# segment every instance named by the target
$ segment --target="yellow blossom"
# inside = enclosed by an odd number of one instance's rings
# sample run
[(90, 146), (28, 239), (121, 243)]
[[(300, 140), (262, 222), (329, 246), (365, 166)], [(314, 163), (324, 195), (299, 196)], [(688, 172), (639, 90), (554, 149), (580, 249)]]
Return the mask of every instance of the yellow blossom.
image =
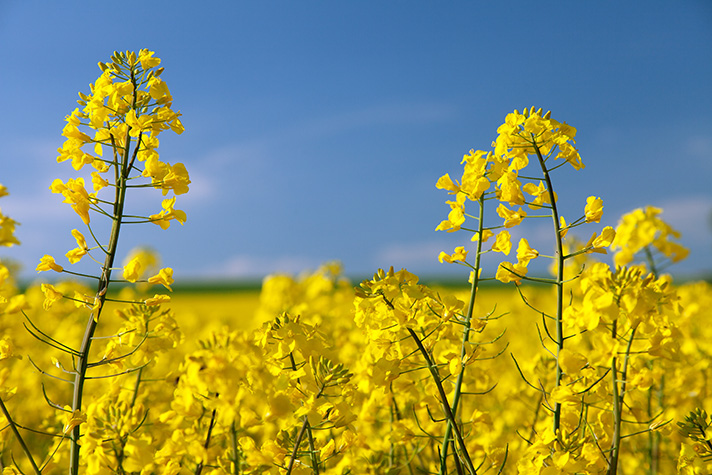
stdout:
[[(494, 235), (494, 232), (488, 229), (484, 229), (482, 232), (482, 243), (485, 243), (490, 237)], [(479, 232), (475, 232), (472, 237), (470, 241), (474, 242), (478, 241), (480, 238), (480, 234)]]
[(73, 298), (75, 306), (78, 308), (83, 307), (90, 307), (90, 305), (92, 301), (92, 297), (90, 297), (80, 292), (76, 291), (74, 291), (74, 298)]
[(84, 180), (82, 177), (75, 179), (69, 179), (66, 184), (60, 179), (55, 179), (49, 188), (54, 193), (61, 193), (65, 198), (64, 203), (69, 203), (76, 213), (81, 217), (85, 224), (89, 225), (90, 219), (89, 213), (91, 198), (85, 189)]
[(31, 306), (24, 294), (21, 294), (13, 296), (8, 299), (7, 305), (4, 310), (6, 314), (11, 314), (19, 312), (31, 308)]
[(558, 361), (559, 365), (564, 372), (568, 374), (577, 374), (588, 362), (585, 356), (577, 352), (564, 348), (559, 351)]
[(189, 175), (185, 167), (182, 163), (177, 163), (170, 167), (170, 171), (163, 178), (161, 186), (163, 195), (167, 194), (168, 190), (172, 190), (176, 196), (187, 193), (190, 190), (188, 186), (191, 182), (189, 178)]
[(465, 261), (468, 251), (465, 251), (464, 246), (459, 246), (455, 248), (455, 249), (453, 254), (448, 254), (443, 251), (439, 254), (438, 258), (441, 263), (446, 262), (451, 263), (459, 261)]
[(521, 281), (522, 277), (526, 276), (527, 270), (527, 266), (519, 263), (515, 264), (507, 262), (500, 263), (495, 276), (496, 279), (503, 283), (516, 282), (518, 285)]
[(526, 265), (531, 260), (539, 256), (539, 252), (536, 250), (530, 247), (527, 239), (521, 238), (518, 245), (517, 252), (517, 258), (520, 264)]
[(512, 247), (510, 234), (507, 230), (502, 230), (497, 234), (496, 240), (491, 249), (494, 251), (503, 253), (508, 256)]
[(561, 385), (554, 388), (551, 392), (550, 396), (553, 401), (557, 403), (574, 403), (580, 401), (580, 396), (574, 393), (574, 392), (570, 386)]
[(559, 233), (562, 239), (565, 238), (566, 234), (567, 234), (568, 230), (567, 224), (563, 216), (559, 216), (560, 229)]
[(585, 207), (585, 222), (600, 222), (603, 212), (603, 204), (602, 199), (594, 196), (587, 197), (587, 203)]
[(523, 205), (525, 201), (522, 191), (521, 184), (518, 179), (517, 173), (513, 171), (508, 172), (503, 174), (497, 182), (498, 187), (497, 192), (497, 198), (503, 202), (507, 202), (511, 205)]
[(436, 231), (441, 230), (445, 230), (448, 232), (453, 232), (459, 230), (461, 226), (465, 221), (464, 210), (465, 212), (464, 203), (467, 197), (462, 193), (457, 193), (455, 201), (449, 201), (445, 202), (451, 206), (451, 210), (448, 216), (448, 219), (443, 221), (437, 226)]
[(439, 178), (436, 184), (436, 188), (441, 189), (445, 189), (451, 194), (456, 194), (460, 191), (460, 187), (455, 183), (452, 180), (449, 175), (450, 174), (446, 174)]
[(507, 207), (500, 203), (497, 209), (497, 213), (500, 217), (505, 219), (504, 226), (508, 228), (515, 226), (521, 223), (523, 219), (527, 216), (527, 213), (520, 207), (518, 211), (511, 210), (507, 208)]
[(172, 290), (170, 286), (174, 281), (173, 276), (173, 268), (165, 268), (160, 270), (158, 274), (153, 276), (148, 279), (148, 282), (154, 284), (160, 284), (167, 288), (168, 290)]
[(53, 257), (49, 255), (46, 255), (41, 258), (40, 264), (36, 268), (37, 273), (44, 271), (53, 270), (56, 272), (63, 272), (63, 267), (55, 263), (55, 261)]
[[(538, 209), (542, 207), (542, 205), (551, 204), (549, 193), (542, 181), (540, 181), (538, 186), (532, 183), (528, 183), (524, 185), (523, 190), (534, 197), (534, 201), (529, 204), (529, 207), (533, 209)], [(555, 192), (554, 195), (554, 199), (556, 202), (557, 197)]]
[(616, 227), (616, 236), (610, 248), (615, 251), (614, 262), (617, 266), (626, 265), (633, 261), (635, 255), (640, 251), (649, 246), (653, 246), (674, 263), (685, 258), (690, 251), (671, 239), (679, 239), (681, 234), (658, 216), (663, 212), (660, 208), (649, 206), (644, 209), (637, 209), (623, 216)]
[[(567, 142), (559, 143), (559, 148), (560, 152), (554, 159), (563, 158), (569, 163), (577, 170), (585, 168), (578, 151), (575, 147)], [(573, 127), (570, 128), (575, 131)]]
[(147, 49), (141, 49), (138, 56), (138, 60), (141, 64), (141, 67), (145, 70), (158, 66), (161, 63), (161, 59), (153, 56), (156, 53)]
[(14, 350), (15, 350), (15, 346), (11, 338), (7, 336), (3, 336), (5, 337), (0, 338), (0, 361), (11, 358), (16, 358), (20, 359), (23, 357), (15, 355)]
[(70, 232), (75, 239), (78, 247), (71, 250), (66, 253), (66, 256), (71, 264), (74, 264), (80, 261), (82, 257), (88, 253), (88, 247), (85, 239), (82, 233), (76, 229), (74, 229)]
[(123, 278), (130, 282), (134, 282), (141, 278), (141, 274), (144, 266), (140, 258), (142, 256), (134, 256), (123, 268)]
[(162, 205), (163, 209), (160, 213), (148, 216), (153, 223), (158, 225), (163, 229), (167, 229), (170, 225), (170, 220), (176, 219), (181, 225), (186, 221), (186, 214), (181, 210), (174, 209), (175, 199), (177, 198), (173, 197), (168, 199), (163, 200)]
[(150, 306), (155, 306), (160, 305), (169, 301), (170, 301), (170, 296), (167, 295), (155, 294), (154, 297), (149, 298), (144, 301), (145, 305)]
[(615, 230), (612, 227), (608, 226), (601, 231), (601, 235), (599, 237), (595, 232), (591, 237), (585, 247), (586, 248), (590, 247), (593, 252), (606, 253), (604, 248), (610, 246), (614, 239), (616, 234)]
[(94, 192), (97, 192), (106, 187), (109, 185), (109, 182), (102, 177), (97, 171), (91, 173), (92, 179), (92, 183)]
[(137, 116), (135, 109), (131, 109), (126, 116), (126, 123), (130, 128), (130, 136), (137, 137), (140, 133), (151, 129), (153, 119), (152, 115), (146, 114), (139, 116)]
[(63, 294), (55, 289), (54, 285), (48, 284), (41, 284), (41, 289), (45, 296), (45, 299), (43, 303), (43, 309), (47, 310), (57, 301), (63, 298)]
[[(76, 427), (86, 422), (87, 420), (87, 415), (78, 409), (68, 413), (65, 418), (66, 421), (63, 428), (63, 434), (67, 435)], [(70, 410), (69, 406), (65, 406), (65, 409)]]
[(172, 97), (168, 88), (165, 82), (160, 79), (156, 77), (152, 77), (149, 81), (149, 93), (152, 99), (156, 100), (157, 104), (161, 104), (172, 101)]

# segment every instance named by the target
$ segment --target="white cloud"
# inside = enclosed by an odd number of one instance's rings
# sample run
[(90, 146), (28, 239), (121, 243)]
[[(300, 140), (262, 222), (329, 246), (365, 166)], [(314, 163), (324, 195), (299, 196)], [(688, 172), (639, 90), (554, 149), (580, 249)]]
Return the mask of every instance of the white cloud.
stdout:
[(684, 145), (684, 149), (692, 156), (696, 158), (705, 159), (706, 164), (712, 157), (712, 137), (706, 136), (693, 136), (688, 139)]
[(712, 232), (710, 220), (712, 217), (712, 196), (698, 195), (700, 196), (679, 197), (662, 202), (659, 206), (663, 211), (661, 216), (663, 220), (667, 222), (674, 228), (680, 232), (682, 236), (682, 242), (691, 244), (709, 243), (712, 237)]
[(307, 270), (318, 268), (320, 263), (310, 258), (303, 256), (259, 256), (244, 254), (232, 256), (219, 265), (212, 267), (203, 269), (199, 274), (212, 277), (231, 278), (261, 278), (267, 275), (276, 273), (299, 274)]
[(428, 264), (436, 262), (438, 256), (441, 251), (447, 251), (451, 245), (443, 241), (425, 241), (427, 242), (405, 243), (393, 243), (381, 249), (376, 255), (376, 260), (383, 265), (403, 267), (415, 264)]
[[(415, 264), (439, 264), (438, 257), (441, 251), (452, 252), (458, 246), (464, 246), (467, 251), (476, 251), (476, 243), (470, 241), (471, 234), (463, 231), (455, 233), (442, 234), (440, 239), (406, 243), (391, 243), (380, 249), (376, 254), (377, 261), (384, 265), (411, 266)], [(538, 225), (526, 228), (518, 227), (507, 229), (515, 252), (520, 238), (526, 237), (532, 246), (536, 242), (550, 240), (553, 233), (550, 227)], [(483, 246), (483, 250), (488, 250), (494, 242), (494, 238), (490, 238)]]
[(229, 143), (207, 151), (205, 154), (192, 161), (210, 166), (221, 167), (233, 166), (238, 162), (242, 168), (243, 165), (249, 165), (256, 162), (255, 157), (264, 157), (269, 141), (267, 138), (258, 138), (240, 142)]
[(181, 195), (177, 198), (177, 202), (193, 204), (212, 200), (216, 197), (219, 186), (217, 183), (216, 175), (208, 173), (201, 167), (193, 167), (196, 169), (189, 169), (188, 171), (191, 182), (189, 186), (189, 193)]
[[(439, 262), (438, 257), (441, 251), (452, 253), (456, 246), (464, 246), (466, 250), (472, 252), (476, 251), (476, 243), (470, 242), (468, 234), (456, 233), (441, 239), (407, 243), (392, 243), (380, 249), (375, 255), (376, 267), (386, 268), (392, 265), (395, 269), (406, 268), (412, 271), (426, 272), (447, 273), (454, 270), (454, 266), (449, 264)], [(483, 255), (482, 265), (486, 272), (494, 270), (500, 261), (512, 258), (512, 253), (508, 256), (498, 253), (488, 253)], [(516, 248), (518, 241), (522, 234), (518, 228), (509, 229), (513, 246), (513, 253), (516, 253)], [(490, 238), (484, 246), (485, 251), (489, 249), (494, 242), (494, 238)], [(468, 257), (468, 262), (474, 263), (474, 253)]]
[(9, 155), (13, 157), (21, 157), (25, 162), (30, 161), (38, 164), (45, 165), (54, 163), (58, 155), (57, 150), (65, 139), (59, 137), (59, 139), (53, 138), (16, 138), (16, 137), (5, 143)]
[(285, 146), (306, 140), (310, 141), (364, 127), (406, 124), (424, 124), (443, 121), (452, 118), (456, 112), (455, 107), (445, 104), (427, 103), (409, 104), (373, 105), (352, 110), (336, 112), (324, 116), (308, 118), (294, 123), (282, 129), (271, 129), (265, 134), (240, 143), (230, 144), (211, 151), (202, 157), (201, 161), (225, 165), (231, 164), (238, 160), (245, 164), (255, 163), (273, 153), (281, 152)]
[(68, 218), (75, 214), (69, 204), (62, 203), (63, 199), (60, 195), (53, 195), (48, 191), (39, 195), (37, 194), (27, 194), (13, 193), (11, 190), (11, 194), (3, 199), (0, 203), (4, 212), (17, 221), (22, 222), (29, 222), (39, 221), (56, 223), (61, 222), (66, 222)]

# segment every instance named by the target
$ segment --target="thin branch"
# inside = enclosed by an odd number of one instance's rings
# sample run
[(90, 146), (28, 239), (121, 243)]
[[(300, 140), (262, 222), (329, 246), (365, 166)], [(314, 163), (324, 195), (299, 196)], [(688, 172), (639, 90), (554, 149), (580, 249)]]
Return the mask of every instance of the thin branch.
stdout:
[(15, 437), (29, 461), (36, 475), (41, 475), (41, 471), (35, 462), (30, 451), (28, 447), (18, 430), (15, 422), (14, 422), (7, 409), (1, 397), (0, 399), (0, 409), (3, 413)]

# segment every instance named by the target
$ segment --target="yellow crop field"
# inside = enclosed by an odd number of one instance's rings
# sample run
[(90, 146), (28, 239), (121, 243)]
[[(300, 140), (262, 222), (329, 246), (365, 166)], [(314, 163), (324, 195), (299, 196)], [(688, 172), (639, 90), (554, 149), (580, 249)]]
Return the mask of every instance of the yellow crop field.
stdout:
[(260, 305), (259, 296), (259, 291), (241, 291), (230, 293), (223, 291), (217, 292), (205, 292), (189, 293), (178, 292), (172, 295), (171, 305), (180, 315), (180, 325), (193, 335), (200, 334), (204, 336), (222, 326), (227, 326), (235, 330), (253, 330), (261, 323), (256, 320), (256, 313)]
[[(169, 311), (152, 313), (149, 308), (112, 303), (105, 324), (116, 329), (112, 335), (98, 335), (93, 360), (107, 363), (98, 376), (115, 376), (86, 383), (93, 396), (83, 421), (87, 435), (105, 433), (103, 441), (88, 446), (86, 460), (110, 461), (116, 447), (122, 448), (124, 466), (131, 470), (143, 467), (159, 473), (161, 463), (180, 460), (175, 470), (210, 460), (213, 472), (224, 464), (237, 464), (242, 473), (280, 471), (277, 460), (289, 460), (289, 449), (306, 419), (316, 427), (311, 441), (322, 464), (336, 472), (383, 473), (437, 466), (439, 443), (446, 432), (440, 402), (415, 343), (393, 332), (389, 338), (372, 338), (357, 321), (361, 301), (355, 284), (344, 279), (334, 264), (302, 277), (279, 275), (266, 279), (262, 291), (173, 293)], [(460, 410), (470, 456), (491, 470), (513, 473), (535, 446), (531, 443), (548, 429), (551, 392), (540, 394), (532, 385), (550, 385), (552, 357), (542, 347), (543, 319), (533, 308), (552, 301), (553, 290), (542, 286), (500, 287), (486, 287), (478, 293), (474, 313), (481, 321), (470, 339), (476, 350), (464, 358), (458, 357), (457, 331), (444, 327), (426, 341), (448, 397), (453, 398), (457, 375), (468, 373), (462, 384)], [(675, 287), (678, 310), (674, 338), (658, 348), (663, 358), (652, 364), (636, 359), (627, 371), (631, 386), (626, 392), (630, 415), (624, 426), (629, 433), (643, 432), (642, 436), (625, 438), (620, 466), (634, 473), (654, 456), (660, 472), (675, 471), (684, 439), (672, 424), (710, 401), (708, 353), (712, 337), (706, 311), (712, 304), (712, 288), (703, 282)], [(27, 398), (41, 384), (49, 401), (59, 401), (69, 396), (50, 382), (71, 370), (71, 360), (47, 348), (22, 327), (28, 321), (63, 321), (61, 339), (70, 340), (82, 334), (81, 321), (73, 318), (75, 305), (53, 305), (48, 315), (41, 306), (45, 295), (35, 286), (7, 302), (24, 310), (6, 309), (6, 316), (26, 314), (29, 319), (16, 318), (4, 328), (5, 352), (21, 355), (4, 360), (5, 401), (11, 407), (22, 397), (24, 409), (16, 414), (18, 425), (41, 428), (41, 433), (25, 433), (25, 440), (35, 453), (53, 453), (68, 419), (42, 399)], [(599, 389), (584, 372), (601, 364), (605, 357), (583, 336), (570, 343), (575, 352), (566, 367), (580, 365), (578, 379), (593, 387), (585, 397), (573, 394), (562, 424), (586, 424), (600, 445), (611, 439), (605, 412), (596, 405), (604, 404), (611, 382), (598, 381)], [(467, 289), (418, 287), (435, 313), (435, 304), (463, 305), (470, 293)], [(2, 440), (9, 454), (20, 450), (7, 429)], [(50, 473), (63, 462), (61, 449), (44, 469)], [(329, 385), (320, 371), (343, 375)], [(309, 390), (320, 390), (327, 395), (309, 401)], [(586, 398), (596, 398), (599, 402), (583, 410)], [(603, 461), (603, 451), (587, 457)], [(388, 467), (399, 460), (406, 465)], [(131, 297), (126, 289), (119, 298)]]

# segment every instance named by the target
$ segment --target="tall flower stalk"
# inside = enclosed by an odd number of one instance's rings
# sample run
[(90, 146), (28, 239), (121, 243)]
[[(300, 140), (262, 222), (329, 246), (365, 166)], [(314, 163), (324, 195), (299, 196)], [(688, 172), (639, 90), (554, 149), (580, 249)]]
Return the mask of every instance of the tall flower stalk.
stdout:
[[(563, 313), (564, 287), (564, 276), (565, 260), (567, 257), (564, 253), (563, 239), (560, 219), (556, 201), (556, 195), (553, 190), (553, 184), (544, 158), (537, 142), (537, 138), (535, 134), (531, 132), (531, 142), (543, 174), (546, 186), (546, 191), (551, 208), (556, 248), (555, 253), (555, 264), (556, 274), (554, 284), (556, 288), (555, 316), (556, 326), (555, 342), (556, 346), (556, 360), (557, 358), (555, 386), (560, 386), (562, 378), (562, 370), (558, 362), (561, 350), (564, 348)], [(553, 417), (553, 430), (555, 434), (558, 431), (561, 418), (561, 402), (556, 402)]]
[[(475, 260), (471, 275), (471, 284), (469, 300), (467, 304), (467, 310), (464, 317), (462, 333), (462, 343), (460, 351), (460, 360), (465, 362), (467, 355), (467, 350), (470, 343), (470, 334), (472, 330), (472, 322), (477, 292), (479, 287), (480, 271), (482, 252), (482, 240), (478, 240), (476, 247)], [(457, 426), (448, 418), (446, 429), (441, 446), (441, 451), (442, 455), (439, 474), (444, 475), (447, 471), (447, 460), (448, 450), (451, 443), (453, 430)], [(457, 416), (465, 373), (464, 368), (459, 373), (456, 380), (452, 400), (452, 413)], [(485, 197), (483, 193), (478, 200), (479, 207), (478, 224), (478, 234), (481, 235), (484, 231), (484, 207)]]
[[(159, 132), (170, 129), (179, 134), (183, 132), (179, 113), (172, 110), (172, 97), (164, 81), (159, 78), (164, 68), (158, 68), (160, 61), (151, 51), (141, 50), (138, 54), (131, 52), (114, 52), (109, 63), (98, 63), (102, 73), (92, 86), (90, 94), (80, 93), (79, 106), (67, 117), (63, 135), (67, 139), (59, 151), (58, 163), (71, 160), (72, 167), (79, 172), (85, 165), (92, 165), (91, 181), (93, 192), (87, 191), (83, 177), (63, 181), (57, 178), (50, 187), (53, 193), (61, 194), (81, 218), (94, 242), (89, 246), (83, 233), (76, 229), (72, 231), (78, 247), (68, 252), (67, 257), (71, 264), (77, 263), (87, 254), (100, 265), (99, 276), (66, 270), (50, 256), (43, 257), (37, 271), (53, 270), (97, 281), (94, 297), (83, 295), (65, 296), (50, 284), (43, 284), (46, 310), (60, 298), (70, 299), (89, 309), (85, 330), (78, 350), (55, 341), (53, 346), (71, 355), (73, 363), (72, 401), (63, 433), (70, 438), (69, 473), (80, 473), (80, 455), (83, 424), (86, 420), (85, 406), (86, 384), (91, 369), (116, 362), (117, 358), (92, 361), (90, 351), (107, 302), (111, 301), (110, 292), (111, 284), (118, 281), (139, 282), (146, 263), (137, 256), (124, 266), (121, 280), (112, 277), (119, 250), (120, 234), (123, 224), (154, 223), (166, 229), (174, 219), (182, 224), (186, 218), (185, 213), (174, 208), (175, 197), (163, 200), (161, 212), (147, 216), (126, 213), (128, 190), (153, 186), (165, 195), (170, 191), (177, 195), (187, 193), (190, 180), (185, 167), (179, 163), (172, 165), (159, 160), (157, 150)], [(102, 243), (92, 225), (95, 216), (111, 219), (111, 229), (106, 244)], [(171, 268), (166, 268), (148, 279), (150, 283), (161, 284), (169, 288), (173, 281)], [(144, 305), (157, 305), (169, 299), (165, 294), (133, 303)], [(108, 200), (98, 197), (103, 188), (113, 189), (113, 197)], [(86, 146), (93, 146), (93, 155), (82, 149)], [(126, 370), (139, 372), (142, 367)], [(92, 252), (104, 257), (93, 257)]]
[[(512, 280), (507, 271), (518, 281), (525, 280), (548, 283), (556, 286), (556, 297), (554, 315), (547, 316), (555, 321), (556, 328), (555, 335), (545, 332), (553, 341), (555, 348), (554, 355), (556, 362), (554, 386), (558, 389), (562, 383), (563, 373), (560, 357), (567, 337), (564, 333), (564, 303), (565, 265), (567, 260), (588, 252), (606, 252), (601, 249), (610, 244), (615, 234), (612, 228), (605, 228), (600, 237), (594, 236), (581, 250), (567, 254), (563, 242), (564, 237), (570, 228), (585, 222), (599, 222), (602, 212), (601, 198), (590, 197), (585, 210), (585, 216), (567, 226), (559, 212), (551, 175), (552, 171), (567, 163), (571, 164), (577, 170), (584, 168), (579, 154), (574, 146), (576, 129), (551, 119), (550, 111), (542, 115), (542, 110), (531, 108), (520, 114), (516, 111), (508, 116), (504, 124), (498, 129), (499, 135), (496, 142), (496, 151), (510, 158), (510, 172), (514, 175), (508, 182), (515, 190), (508, 192), (510, 205), (524, 201), (521, 190), (533, 197), (527, 204), (532, 209), (549, 208), (553, 224), (555, 249), (554, 262), (554, 279), (546, 279), (526, 277), (526, 265), (522, 266), (521, 256), (518, 264), (500, 265), (499, 280)], [(534, 178), (523, 177), (530, 180), (517, 194), (519, 173), (528, 165), (531, 154), (535, 157), (542, 174), (537, 186)], [(552, 410), (552, 429), (554, 434), (558, 434), (561, 423), (562, 402), (556, 401)], [(556, 160), (561, 158), (565, 161), (552, 166), (549, 160)], [(540, 311), (546, 320), (547, 314)]]

